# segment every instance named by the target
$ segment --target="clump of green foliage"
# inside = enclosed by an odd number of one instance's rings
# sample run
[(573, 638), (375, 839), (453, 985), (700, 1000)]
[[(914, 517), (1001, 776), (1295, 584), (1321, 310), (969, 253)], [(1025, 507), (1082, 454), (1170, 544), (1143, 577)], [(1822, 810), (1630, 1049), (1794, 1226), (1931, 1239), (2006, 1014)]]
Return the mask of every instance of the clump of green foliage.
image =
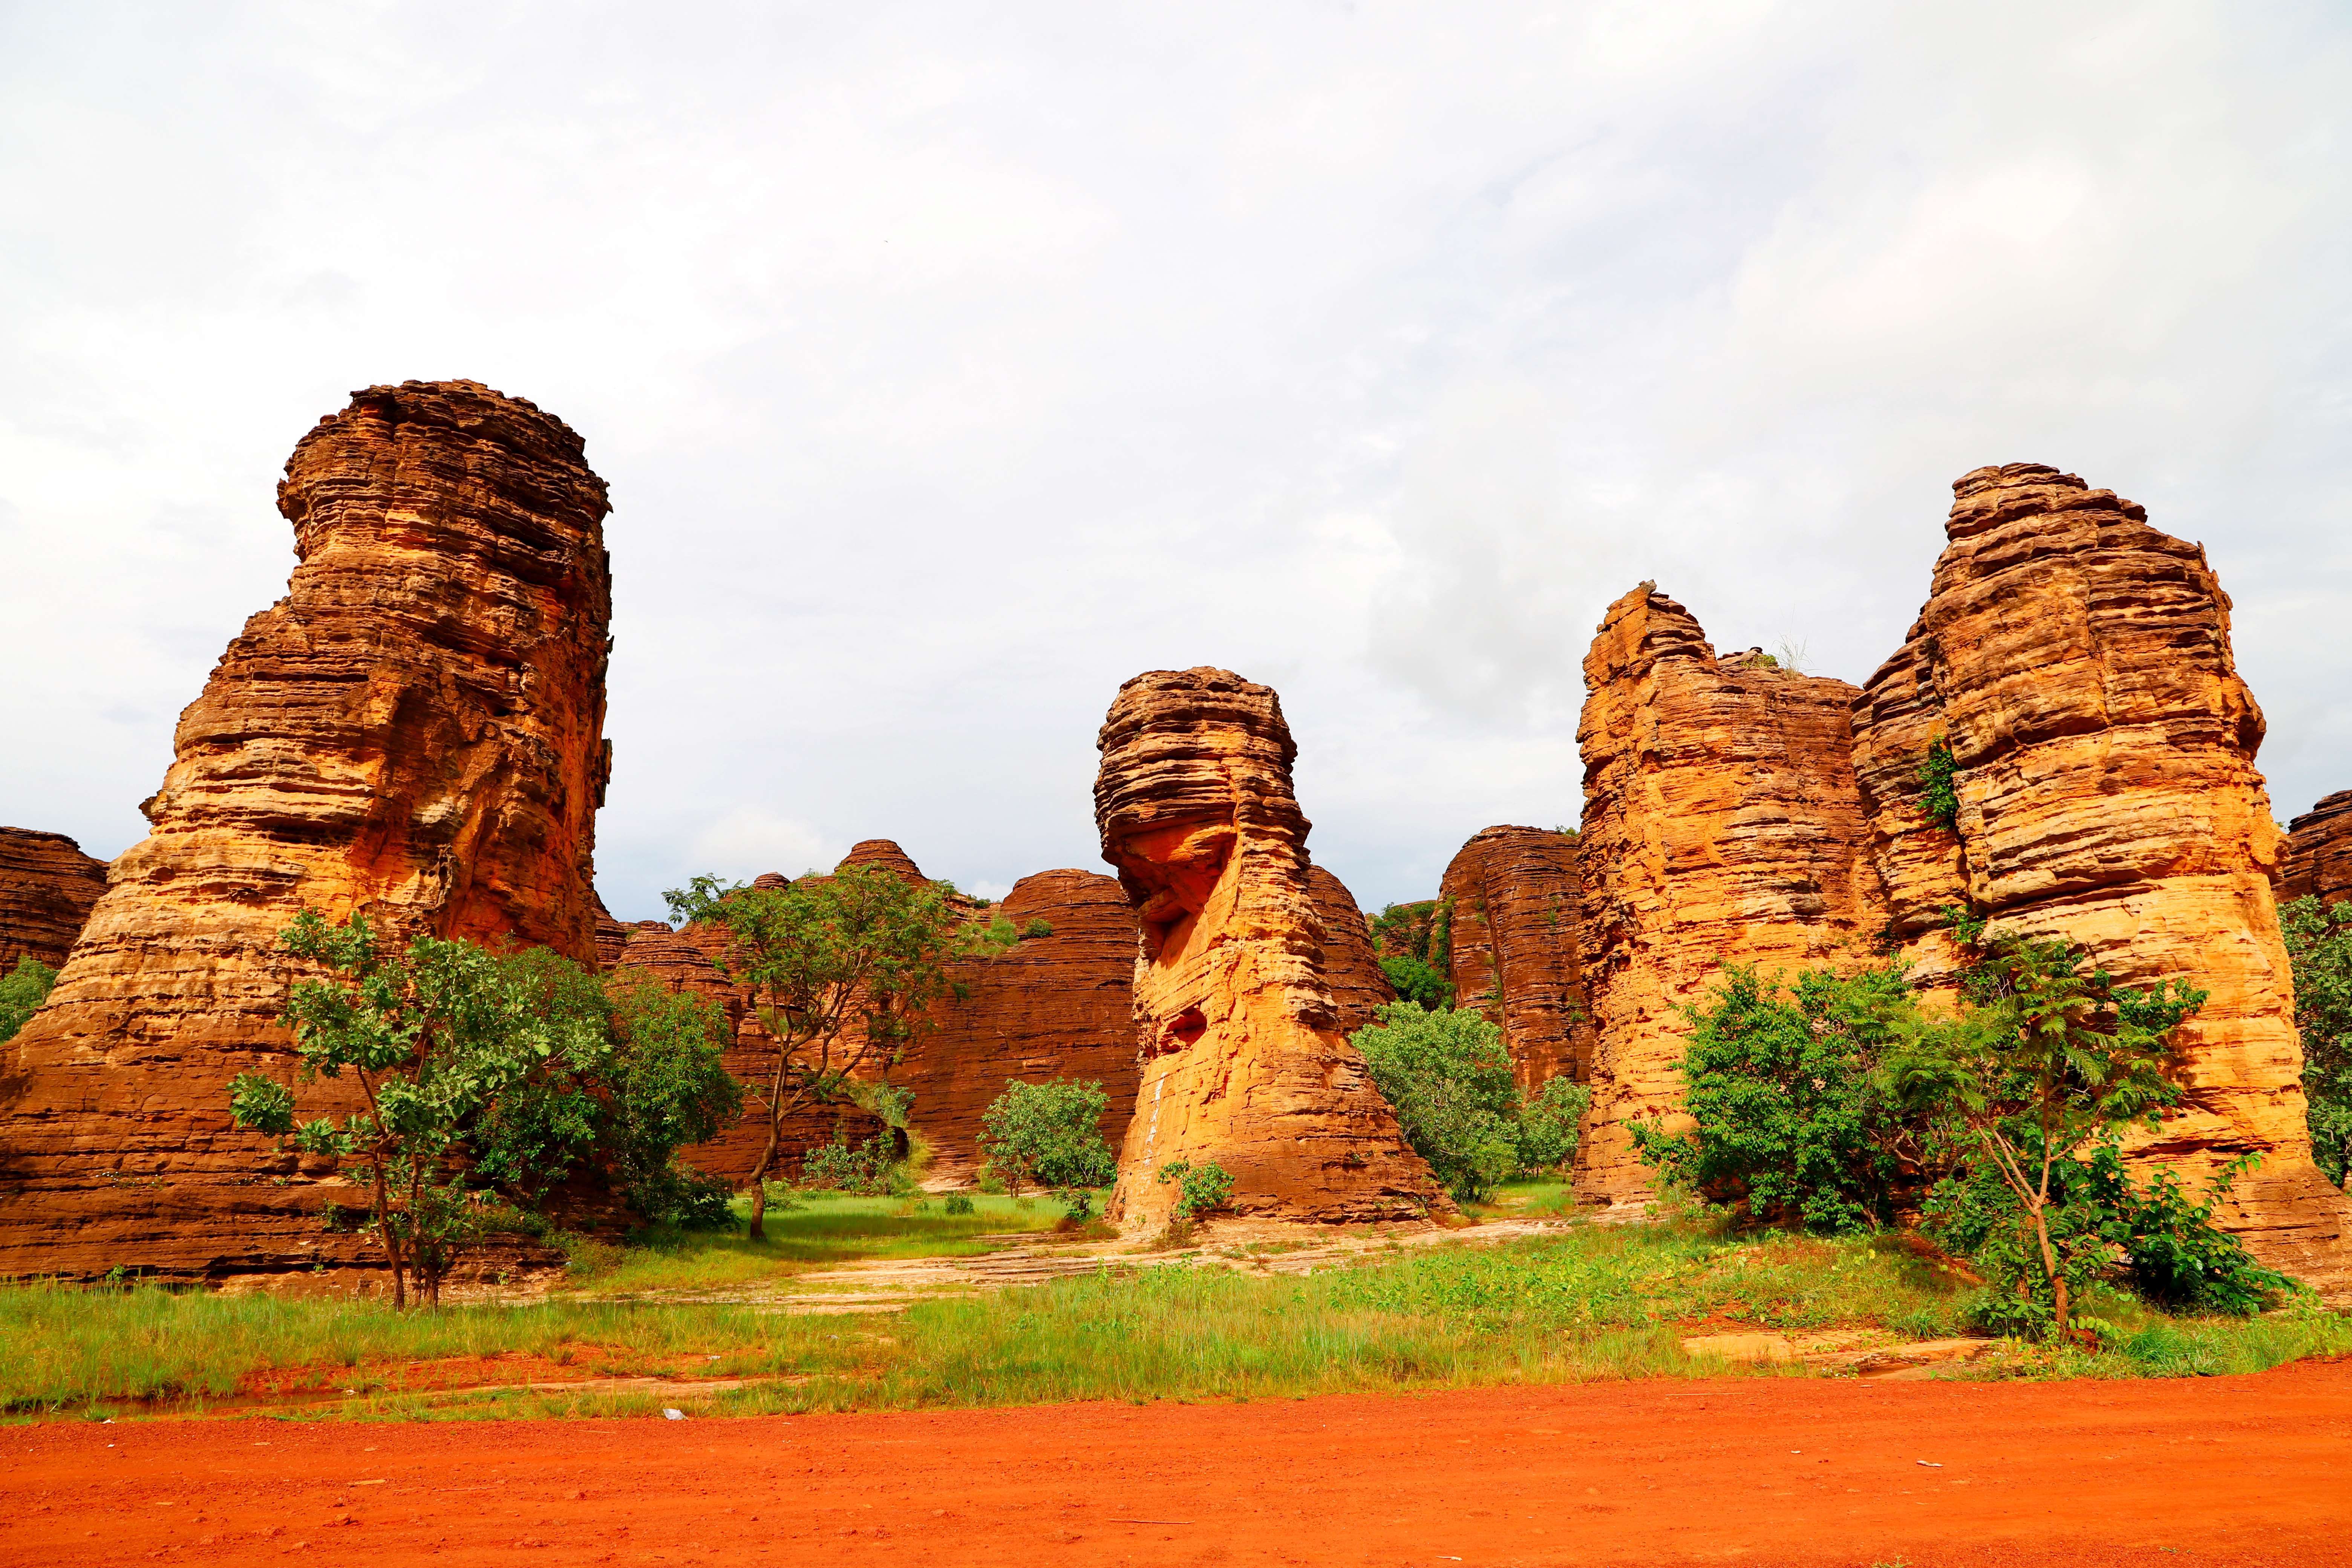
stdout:
[(1050, 921), (1042, 917), (1034, 917), (1022, 928), (1021, 936), (1023, 940), (1035, 940), (1052, 936), (1054, 929)]
[(800, 1185), (812, 1190), (842, 1192), (862, 1195), (887, 1195), (899, 1191), (908, 1184), (902, 1163), (897, 1159), (894, 1141), (886, 1131), (852, 1148), (845, 1135), (837, 1134), (834, 1142), (809, 1148), (803, 1156)]
[(1179, 1194), (1173, 1207), (1179, 1220), (1186, 1223), (1223, 1206), (1230, 1200), (1234, 1185), (1234, 1178), (1221, 1164), (1212, 1162), (1196, 1165), (1186, 1160), (1164, 1163), (1156, 1173), (1156, 1181), (1160, 1184), (1176, 1184)]
[(2151, 1300), (2226, 1311), (2251, 1311), (2293, 1288), (2211, 1224), (2215, 1209), (2241, 1166), (2223, 1171), (2201, 1198), (2191, 1199), (2167, 1173), (2137, 1188), (2126, 1176), (2117, 1141), (2133, 1126), (2152, 1125), (2181, 1093), (2168, 1077), (2171, 1032), (2203, 1003), (2203, 994), (2177, 979), (2146, 991), (2125, 988), (2065, 941), (1990, 933), (1983, 921), (1948, 911), (1964, 953), (1963, 1005), (1953, 1016), (1924, 1014), (1897, 965), (1843, 975), (1815, 970), (1785, 984), (1735, 968), (1692, 1015), (1693, 1037), (1683, 1065), (1692, 1125), (1670, 1136), (1654, 1126), (1635, 1129), (1640, 1152), (1681, 1182), (1761, 1217), (1835, 1232), (1888, 1223), (1902, 1194), (1921, 1194), (1930, 1230), (1973, 1260), (1992, 1287), (1981, 1316), (2004, 1331), (2064, 1333), (2075, 1301), (2094, 1279), (2119, 1275)]
[(57, 980), (57, 972), (30, 956), (22, 955), (12, 972), (0, 979), (0, 1043), (11, 1039), (47, 997)]
[(2315, 1160), (2332, 1182), (2343, 1186), (2352, 1157), (2352, 900), (2326, 906), (2315, 898), (2304, 898), (2284, 906), (2279, 912), (2294, 978), (2295, 1017), (2305, 1060), (2303, 1078)]
[(1450, 978), (1450, 900), (1423, 900), (1410, 904), (1390, 904), (1369, 921), (1379, 963), (1398, 997), (1433, 1010), (1453, 1006), (1456, 990)]
[(1637, 1152), (1671, 1178), (1699, 1192), (1727, 1195), (1752, 1220), (1791, 1222), (1824, 1235), (1864, 1229), (1890, 1222), (1906, 1142), (1903, 1121), (1872, 1081), (1890, 1041), (1915, 1015), (1899, 965), (1842, 975), (1821, 970), (1804, 972), (1787, 986), (1749, 967), (1729, 966), (1705, 1003), (1687, 1015), (1693, 1032), (1681, 1065), (1689, 1129), (1670, 1136), (1648, 1123), (1633, 1128)]
[(1456, 994), (1452, 981), (1422, 959), (1407, 954), (1379, 958), (1378, 963), (1398, 997), (1433, 1011), (1451, 1009)]
[(1401, 1001), (1381, 1008), (1375, 1021), (1351, 1037), (1375, 1083), (1395, 1111), (1405, 1138), (1459, 1202), (1481, 1201), (1499, 1184), (1525, 1172), (1558, 1167), (1572, 1156), (1586, 1091), (1557, 1079), (1530, 1099), (1523, 1100), (1498, 1027), (1474, 1011), (1425, 1008), (1414, 1001)]
[(1957, 764), (1949, 746), (1942, 740), (1932, 742), (1914, 775), (1921, 787), (1920, 808), (1924, 816), (1948, 830), (1956, 833), (1959, 804), (1956, 784)]
[(768, 889), (736, 886), (707, 875), (665, 895), (676, 918), (722, 930), (728, 942), (716, 965), (727, 979), (750, 988), (772, 1052), (751, 1090), (766, 1118), (768, 1136), (751, 1179), (750, 1237), (763, 1237), (768, 1173), (776, 1165), (788, 1117), (808, 1105), (872, 1105), (872, 1080), (885, 1081), (941, 996), (960, 991), (946, 968), (956, 957), (1003, 951), (1014, 939), (1009, 919), (968, 928), (953, 906), (954, 889), (945, 882), (911, 883), (885, 868), (863, 866)]
[(976, 1206), (972, 1198), (968, 1194), (955, 1193), (948, 1195), (942, 1205), (943, 1213), (950, 1216), (970, 1215), (975, 1212)]
[(1009, 1194), (1017, 1197), (1025, 1184), (1060, 1189), (1073, 1217), (1083, 1217), (1089, 1206), (1087, 1190), (1107, 1184), (1116, 1176), (1116, 1160), (1099, 1127), (1109, 1100), (1100, 1082), (1055, 1079), (1036, 1083), (1008, 1080), (1005, 1090), (983, 1110), (980, 1147), (991, 1171), (1003, 1182)]

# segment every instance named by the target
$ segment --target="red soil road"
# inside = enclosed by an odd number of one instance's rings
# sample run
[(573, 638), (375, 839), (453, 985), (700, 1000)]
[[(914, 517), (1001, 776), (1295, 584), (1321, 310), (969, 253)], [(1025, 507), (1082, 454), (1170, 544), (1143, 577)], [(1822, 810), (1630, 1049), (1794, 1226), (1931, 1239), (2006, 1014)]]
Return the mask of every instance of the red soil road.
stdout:
[(2140, 1383), (1984, 1384), (1785, 1380), (1638, 1383), (1228, 1405), (1088, 1405), (774, 1418), (442, 1424), (195, 1420), (0, 1427), (0, 1563), (236, 1561), (309, 1555), (361, 1563), (1007, 1564), (1448, 1563), (2034, 1564), (2340, 1564), (2352, 1561), (2352, 1364), (2305, 1364), (2252, 1377)]

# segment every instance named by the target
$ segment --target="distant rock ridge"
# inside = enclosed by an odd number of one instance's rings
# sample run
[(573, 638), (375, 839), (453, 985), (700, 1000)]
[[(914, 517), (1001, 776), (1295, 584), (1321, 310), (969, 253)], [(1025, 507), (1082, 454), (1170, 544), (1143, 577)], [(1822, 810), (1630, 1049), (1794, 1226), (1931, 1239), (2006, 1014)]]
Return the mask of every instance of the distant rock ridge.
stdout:
[(1095, 813), (1105, 861), (1113, 866), (1141, 925), (1134, 972), (1134, 1021), (1144, 1058), (1135, 1115), (1127, 1131), (1111, 1214), (1130, 1227), (1153, 1227), (1168, 1218), (1179, 1192), (1156, 1176), (1169, 1163), (1217, 1163), (1233, 1176), (1232, 1212), (1261, 1217), (1328, 1222), (1418, 1218), (1444, 1201), (1347, 1038), (1324, 965), (1326, 931), (1315, 900), (1306, 847), (1308, 826), (1291, 788), (1294, 743), (1275, 692), (1225, 670), (1202, 668), (1141, 674), (1121, 686), (1100, 732)]
[[(280, 932), (305, 906), (336, 920), (363, 910), (401, 940), (419, 932), (552, 948), (583, 961), (593, 954), (593, 832), (610, 765), (603, 728), (610, 595), (604, 484), (586, 466), (579, 436), (530, 403), (463, 381), (369, 387), (300, 439), (278, 493), (299, 557), (283, 600), (248, 620), (177, 726), (173, 765), (145, 807), (152, 833), (118, 859), (47, 1005), (9, 1045), (0, 1081), (0, 1274), (98, 1275), (118, 1267), (179, 1279), (299, 1268), (365, 1250), (318, 1225), (331, 1163), (272, 1152), (273, 1141), (231, 1126), (226, 1085), (247, 1068), (292, 1078), (291, 1039), (277, 1020), (299, 968), (279, 951)], [(305, 1090), (305, 1110), (348, 1110), (356, 1092), (346, 1079)]]
[(1450, 966), (1457, 1006), (1479, 1011), (1500, 1028), (1522, 1092), (1532, 1092), (1558, 1075), (1580, 1082), (1590, 1077), (1598, 1037), (1585, 993), (1579, 841), (1575, 833), (1499, 825), (1484, 829), (1467, 841), (1446, 868), (1440, 890), (1452, 910)]
[(75, 840), (63, 835), (14, 827), (0, 827), (0, 976), (14, 971), (22, 958), (29, 957), (52, 969), (61, 966), (106, 886), (106, 863), (83, 854)]
[(2292, 819), (2279, 868), (2277, 898), (2282, 903), (2313, 896), (2330, 905), (2352, 895), (2352, 789), (2324, 796), (2311, 810)]

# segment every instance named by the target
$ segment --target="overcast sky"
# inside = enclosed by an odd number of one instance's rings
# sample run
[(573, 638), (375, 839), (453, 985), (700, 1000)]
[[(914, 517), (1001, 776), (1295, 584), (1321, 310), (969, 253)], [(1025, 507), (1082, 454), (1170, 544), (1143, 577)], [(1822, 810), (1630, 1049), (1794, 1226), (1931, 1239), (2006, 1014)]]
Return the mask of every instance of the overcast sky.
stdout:
[(1119, 681), (1141, 669), (1217, 663), (1278, 688), (1297, 736), (1313, 849), (1369, 906), (1428, 894), (1460, 841), (1489, 823), (1573, 824), (1580, 658), (1605, 603), (1645, 577), (1690, 605), (1720, 648), (1802, 644), (1806, 668), (1859, 682), (1895, 647), (1924, 596), (1955, 477), (1986, 462), (2047, 461), (2144, 503), (2158, 527), (2205, 542), (2234, 601), (2237, 657), (2271, 722), (2262, 759), (2282, 818), (2352, 781), (2352, 12), (2332, 4), (1112, 5), (119, 5), (0, 4), (0, 822), (68, 832), (104, 857), (136, 840), (178, 716), (242, 621), (282, 594), (292, 554), (273, 488), (295, 439), (365, 384), (464, 375), (533, 400), (574, 426), (613, 492), (614, 783), (599, 829), (600, 885), (625, 919), (696, 871), (799, 873), (867, 837), (895, 837), (931, 873), (992, 894), (1036, 868), (1098, 865), (1089, 811), (1095, 731)]

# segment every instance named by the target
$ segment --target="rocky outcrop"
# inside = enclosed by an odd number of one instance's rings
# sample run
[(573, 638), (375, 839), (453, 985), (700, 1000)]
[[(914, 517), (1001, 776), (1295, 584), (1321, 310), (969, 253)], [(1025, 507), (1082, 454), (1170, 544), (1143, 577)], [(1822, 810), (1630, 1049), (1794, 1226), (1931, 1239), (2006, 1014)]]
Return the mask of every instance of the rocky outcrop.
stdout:
[(1378, 1008), (1395, 1000), (1395, 991), (1379, 963), (1367, 918), (1339, 878), (1321, 867), (1308, 866), (1308, 893), (1319, 921), (1322, 973), (1338, 1009), (1340, 1034), (1349, 1035), (1374, 1021)]
[(1111, 1213), (1132, 1227), (1152, 1226), (1168, 1217), (1176, 1190), (1154, 1178), (1167, 1163), (1218, 1163), (1234, 1177), (1233, 1211), (1265, 1217), (1332, 1222), (1419, 1217), (1439, 1199), (1436, 1188), (1339, 1028), (1340, 1014), (1322, 969), (1322, 931), (1309, 884), (1306, 820), (1292, 792), (1293, 742), (1275, 692), (1226, 671), (1206, 668), (1142, 674), (1123, 685), (1100, 732), (1095, 813), (1103, 852), (1140, 921), (1132, 1007), (1144, 1062)]
[(2331, 905), (2352, 894), (2352, 791), (2340, 791), (2322, 798), (2311, 810), (2292, 819), (2279, 866), (2277, 898), (2282, 903), (2314, 896)]
[(1451, 906), (1451, 973), (1457, 1006), (1476, 1009), (1500, 1027), (1522, 1091), (1532, 1092), (1558, 1075), (1580, 1082), (1589, 1078), (1598, 1036), (1584, 993), (1581, 943), (1582, 915), (1576, 834), (1526, 826), (1497, 826), (1473, 836), (1449, 864), (1442, 882), (1443, 899)]
[(593, 898), (592, 910), (592, 940), (595, 968), (601, 971), (611, 969), (619, 963), (633, 928), (612, 915), (599, 896)]
[(982, 1113), (1013, 1080), (1038, 1082), (1055, 1079), (1099, 1081), (1110, 1100), (1101, 1124), (1105, 1137), (1117, 1148), (1132, 1116), (1139, 1070), (1131, 1002), (1136, 942), (1136, 919), (1115, 879), (1078, 869), (1057, 869), (1024, 877), (994, 910), (1025, 934), (1005, 952), (958, 961), (950, 973), (964, 994), (943, 999), (890, 1078), (913, 1094), (908, 1121), (933, 1150), (931, 1178), (963, 1182), (978, 1173)]
[[(2149, 527), (2143, 508), (2041, 464), (1979, 468), (1960, 479), (1928, 599), (1903, 647), (1874, 674), (1854, 705), (1854, 762), (1903, 950), (1927, 985), (1949, 984), (1953, 957), (1941, 910), (1965, 906), (2010, 931), (2067, 937), (2127, 984), (2185, 977), (2209, 998), (2177, 1037), (2186, 1101), (2138, 1152), (2177, 1165), (2190, 1183), (2242, 1152), (2261, 1155), (2262, 1167), (2241, 1177), (2227, 1221), (2262, 1258), (2335, 1290), (2345, 1286), (2348, 1205), (2310, 1162), (2290, 979), (2270, 887), (2281, 839), (2254, 760), (2263, 717), (2233, 667), (2227, 600), (2200, 547)], [(1948, 750), (1958, 808), (1948, 827), (1928, 815), (1921, 767), (1937, 749)]]
[(61, 966), (106, 885), (106, 863), (82, 854), (74, 839), (64, 835), (0, 826), (0, 976), (13, 971), (26, 956), (53, 969)]
[[(323, 1234), (315, 1216), (330, 1171), (231, 1126), (226, 1084), (247, 1068), (292, 1078), (291, 1040), (277, 1021), (296, 969), (278, 950), (282, 929), (306, 905), (336, 919), (363, 909), (393, 930), (547, 946), (584, 961), (593, 954), (590, 853), (609, 760), (603, 736), (610, 578), (600, 531), (608, 503), (573, 431), (528, 403), (458, 382), (370, 387), (300, 440), (278, 494), (299, 557), (285, 598), (248, 621), (177, 727), (173, 765), (146, 809), (152, 834), (120, 858), (47, 1007), (15, 1039), (0, 1078), (0, 1274), (97, 1274), (117, 1266), (182, 1278), (293, 1268), (354, 1251), (356, 1242)], [(347, 1079), (305, 1089), (305, 1111), (350, 1109)]]
[(1717, 658), (1694, 618), (1647, 583), (1611, 605), (1584, 663), (1587, 699), (1579, 730), (1586, 799), (1576, 858), (1583, 891), (1580, 947), (1597, 1041), (1591, 1064), (1592, 1105), (1579, 1151), (1575, 1189), (1583, 1201), (1643, 1203), (1654, 1194), (1650, 1170), (1634, 1156), (1629, 1122), (1678, 1114), (1686, 1027), (1681, 1009), (1701, 1003), (1727, 963), (1784, 968), (1869, 961), (1871, 942), (1886, 921), (1853, 772), (1849, 712), (1853, 687), (1780, 668), (1757, 652)]

